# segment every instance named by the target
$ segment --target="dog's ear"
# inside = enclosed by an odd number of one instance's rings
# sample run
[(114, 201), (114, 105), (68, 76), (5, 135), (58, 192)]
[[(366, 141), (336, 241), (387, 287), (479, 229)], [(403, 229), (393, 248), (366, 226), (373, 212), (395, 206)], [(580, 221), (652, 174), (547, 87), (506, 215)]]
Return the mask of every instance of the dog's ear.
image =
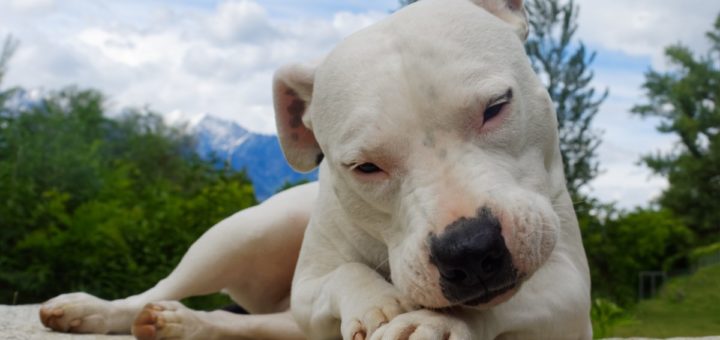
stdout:
[(514, 27), (521, 41), (525, 41), (528, 37), (529, 29), (528, 19), (523, 0), (470, 0), (473, 2), (507, 23)]
[(323, 154), (311, 129), (309, 108), (312, 97), (315, 70), (315, 66), (307, 64), (292, 64), (280, 68), (275, 74), (273, 84), (273, 90), (276, 126), (281, 147), (288, 163), (296, 170), (302, 172), (308, 172), (317, 167), (322, 159)]

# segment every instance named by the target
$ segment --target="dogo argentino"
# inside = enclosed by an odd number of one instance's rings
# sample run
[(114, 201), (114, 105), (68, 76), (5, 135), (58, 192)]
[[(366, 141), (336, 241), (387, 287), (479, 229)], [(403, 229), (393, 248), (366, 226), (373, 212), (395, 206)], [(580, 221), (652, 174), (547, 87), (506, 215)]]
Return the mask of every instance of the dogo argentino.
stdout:
[[(528, 28), (522, 0), (422, 0), (347, 38), (318, 65), (289, 65), (277, 71), (273, 87), (279, 140), (289, 164), (303, 172), (320, 166), (320, 182), (293, 188), (214, 226), (194, 244), (171, 275), (146, 292), (122, 300), (106, 301), (81, 293), (63, 295), (47, 302), (40, 311), (43, 323), (54, 330), (80, 332), (132, 332), (140, 339), (189, 338), (342, 339), (591, 339), (590, 284), (587, 262), (573, 208), (565, 185), (554, 110), (550, 98), (530, 66), (522, 44)], [(193, 311), (172, 300), (223, 290), (254, 315)]]

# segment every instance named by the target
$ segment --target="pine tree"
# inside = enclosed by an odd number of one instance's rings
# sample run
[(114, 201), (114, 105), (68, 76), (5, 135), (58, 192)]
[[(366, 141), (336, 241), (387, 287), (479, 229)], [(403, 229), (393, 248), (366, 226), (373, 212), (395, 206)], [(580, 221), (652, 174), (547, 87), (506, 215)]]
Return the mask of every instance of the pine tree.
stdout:
[(642, 162), (655, 172), (668, 178), (669, 186), (662, 194), (659, 201), (662, 206), (670, 209), (698, 234), (702, 243), (720, 240), (720, 14), (714, 25), (714, 29), (706, 34), (711, 44), (710, 50), (704, 55), (697, 56), (688, 48), (679, 43), (666, 48), (665, 54), (672, 68), (666, 72), (650, 71), (646, 73), (646, 79), (643, 85), (647, 99), (646, 103), (634, 106), (632, 112), (643, 117), (660, 118), (657, 130), (662, 133), (675, 135), (679, 142), (673, 150), (663, 153), (659, 152), (643, 157)]
[(593, 73), (589, 68), (595, 57), (595, 52), (588, 52), (583, 43), (573, 39), (577, 29), (578, 6), (571, 0), (561, 4), (558, 0), (532, 0), (527, 3), (531, 32), (526, 44), (526, 49), (535, 69), (544, 81), (555, 106), (559, 127), (560, 147), (564, 162), (564, 168), (568, 189), (574, 197), (580, 196), (580, 190), (598, 175), (597, 149), (600, 143), (600, 133), (592, 127), (592, 122), (608, 93), (607, 89), (599, 95), (591, 85)]

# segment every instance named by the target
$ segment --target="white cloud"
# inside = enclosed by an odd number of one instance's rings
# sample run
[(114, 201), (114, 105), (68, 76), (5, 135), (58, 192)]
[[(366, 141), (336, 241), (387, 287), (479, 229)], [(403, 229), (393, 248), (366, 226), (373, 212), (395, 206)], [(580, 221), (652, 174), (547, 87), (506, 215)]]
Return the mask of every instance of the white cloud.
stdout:
[[(12, 32), (23, 44), (11, 64), (4, 85), (54, 89), (70, 84), (98, 88), (111, 97), (113, 108), (150, 105), (152, 109), (178, 117), (190, 117), (208, 113), (233, 120), (255, 131), (273, 133), (275, 129), (272, 111), (271, 88), (272, 72), (282, 64), (314, 59), (323, 55), (345, 36), (386, 16), (398, 3), (394, 0), (371, 1), (351, 0), (342, 2), (327, 0), (311, 0), (300, 2), (285, 0), (223, 0), (209, 7), (194, 2), (83, 0), (0, 0), (0, 37)], [(718, 1), (694, 0), (683, 1), (667, 0), (608, 0), (600, 1), (578, 0), (581, 10), (578, 36), (602, 57), (604, 52), (647, 59), (647, 65), (628, 67), (595, 66), (595, 84), (598, 89), (610, 88), (611, 96), (602, 107), (595, 125), (606, 133), (599, 151), (603, 173), (592, 184), (592, 192), (604, 200), (616, 200), (625, 208), (643, 204), (657, 195), (667, 185), (662, 178), (651, 177), (648, 170), (635, 164), (641, 155), (656, 150), (669, 150), (675, 141), (670, 137), (656, 134), (653, 121), (645, 121), (629, 116), (629, 108), (643, 99), (640, 85), (644, 79), (642, 74), (649, 66), (662, 67), (662, 51), (667, 45), (680, 41), (701, 52), (705, 47), (704, 32), (709, 29), (720, 8)]]
[(46, 11), (52, 9), (55, 5), (55, 0), (10, 0), (9, 5), (14, 9), (23, 12), (29, 12)]
[(224, 42), (232, 42), (236, 41), (251, 42), (263, 42), (276, 37), (279, 33), (271, 24), (265, 9), (253, 1), (242, 0), (240, 1), (227, 1), (223, 2), (219, 5), (215, 14), (205, 20), (208, 20), (207, 24), (214, 36)]
[(187, 47), (187, 43), (183, 41), (174, 32), (154, 33), (148, 34), (133, 32), (124, 32), (94, 27), (80, 31), (77, 35), (75, 41), (78, 45), (78, 53), (89, 48), (101, 58), (105, 59), (109, 62), (116, 63), (131, 68), (156, 63), (162, 63), (170, 65), (177, 65), (180, 56)]
[[(609, 97), (602, 105), (593, 123), (594, 128), (602, 131), (602, 142), (598, 149), (598, 156), (601, 172), (590, 184), (589, 193), (605, 202), (617, 202), (620, 207), (628, 209), (643, 205), (658, 197), (661, 192), (667, 185), (667, 181), (663, 178), (651, 175), (650, 170), (638, 163), (643, 155), (657, 151), (667, 151), (672, 149), (675, 139), (671, 136), (658, 134), (655, 128), (658, 120), (650, 119), (643, 119), (630, 113), (631, 107), (642, 102), (643, 96), (640, 86), (644, 80), (643, 69), (629, 69), (621, 62), (620, 65), (601, 65), (593, 67), (595, 74), (593, 85), (598, 90), (609, 89)], [(602, 50), (597, 57), (602, 58)]]
[(605, 0), (601, 1), (587, 0), (578, 0), (580, 12), (578, 35), (587, 43), (598, 48), (623, 52), (629, 55), (651, 57), (654, 67), (661, 67), (665, 66), (663, 52), (666, 46), (680, 42), (689, 46), (695, 50), (704, 52), (708, 46), (704, 33), (712, 28), (715, 18), (720, 12), (720, 1), (688, 0), (684, 1), (670, 0)]
[[(90, 2), (70, 0), (49, 16), (30, 13), (20, 13), (18, 8), (0, 5), (0, 34), (13, 31), (22, 42), (22, 48), (11, 64), (6, 84), (32, 88), (42, 86), (56, 88), (69, 84), (98, 88), (112, 97), (115, 108), (149, 105), (160, 112), (184, 111), (194, 114), (210, 113), (237, 121), (253, 130), (268, 133), (274, 132), (270, 85), (272, 72), (282, 64), (314, 59), (330, 50), (343, 37), (383, 17), (383, 12), (340, 12), (330, 17), (315, 18), (310, 16), (288, 19), (274, 19), (260, 3), (248, 0), (228, 0), (220, 2), (213, 8), (172, 6), (149, 2), (139, 9), (137, 4), (105, 1)], [(33, 0), (38, 7), (49, 0)], [(96, 18), (96, 13), (103, 13), (104, 17)]]

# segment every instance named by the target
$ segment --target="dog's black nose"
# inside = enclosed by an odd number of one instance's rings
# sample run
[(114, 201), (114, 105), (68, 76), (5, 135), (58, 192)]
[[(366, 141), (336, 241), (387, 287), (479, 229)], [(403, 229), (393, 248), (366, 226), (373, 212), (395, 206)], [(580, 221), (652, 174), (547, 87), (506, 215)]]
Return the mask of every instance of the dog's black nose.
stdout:
[(447, 226), (444, 232), (439, 235), (431, 234), (429, 238), (430, 254), (430, 260), (440, 271), (442, 292), (448, 300), (454, 303), (463, 303), (476, 304), (488, 302), (493, 298), (511, 289), (516, 285), (517, 275), (512, 263), (512, 259), (501, 232), (501, 224), (488, 208), (480, 208), (476, 217), (459, 219)]

